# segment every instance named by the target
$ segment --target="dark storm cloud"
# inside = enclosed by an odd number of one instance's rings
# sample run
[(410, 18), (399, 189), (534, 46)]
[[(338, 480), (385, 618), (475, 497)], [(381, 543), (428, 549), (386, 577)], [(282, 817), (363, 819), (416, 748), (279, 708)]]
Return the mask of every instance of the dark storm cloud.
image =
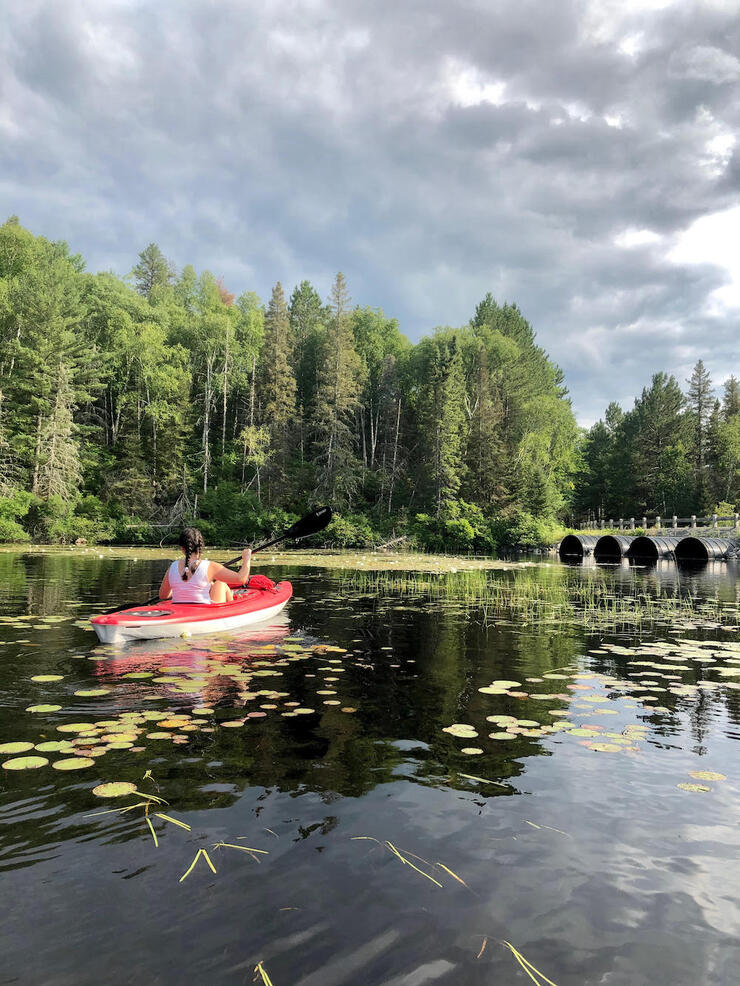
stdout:
[(720, 379), (740, 365), (734, 342), (737, 309), (709, 311), (708, 301), (729, 275), (721, 267), (674, 263), (669, 252), (692, 221), (735, 205), (740, 167), (732, 142), (739, 123), (740, 29), (735, 2), (675, 3), (597, 0), (441, 4), (307, 0), (283, 4), (66, 0), (32, 0), (7, 9), (0, 49), (0, 206), (37, 232), (66, 239), (89, 259), (89, 267), (128, 271), (142, 246), (155, 239), (178, 266), (190, 262), (224, 276), (232, 290), (257, 289), (264, 297), (278, 277), (289, 287), (306, 276), (325, 294), (335, 269), (344, 269), (355, 301), (383, 306), (413, 339), (437, 324), (463, 324), (485, 292), (517, 302), (565, 373), (579, 418), (591, 421), (611, 399), (629, 400), (658, 368), (685, 377), (701, 355)]

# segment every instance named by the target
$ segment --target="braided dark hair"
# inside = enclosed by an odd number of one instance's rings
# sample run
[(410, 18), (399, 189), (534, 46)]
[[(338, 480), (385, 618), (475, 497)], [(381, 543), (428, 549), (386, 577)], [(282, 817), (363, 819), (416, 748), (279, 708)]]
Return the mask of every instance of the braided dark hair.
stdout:
[[(183, 581), (187, 581), (191, 574), (195, 573), (198, 564), (197, 560), (197, 556), (204, 548), (204, 542), (201, 532), (197, 529), (189, 527), (182, 530), (179, 537), (179, 544), (185, 551), (185, 557), (184, 568), (182, 576)], [(190, 556), (196, 556), (196, 561), (194, 564), (190, 562)]]

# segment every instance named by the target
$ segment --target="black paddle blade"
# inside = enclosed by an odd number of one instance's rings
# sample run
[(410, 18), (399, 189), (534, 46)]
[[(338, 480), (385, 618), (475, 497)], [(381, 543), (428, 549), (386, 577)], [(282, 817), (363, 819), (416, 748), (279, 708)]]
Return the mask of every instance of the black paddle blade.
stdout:
[(300, 539), (319, 532), (327, 527), (331, 520), (333, 513), (331, 507), (325, 506), (313, 511), (300, 519), (286, 531), (282, 537), (285, 539)]
[(320, 532), (330, 523), (333, 513), (331, 507), (321, 507), (304, 516), (283, 533), (269, 540), (258, 545), (252, 549), (252, 554), (285, 540), (299, 540)]
[[(313, 511), (301, 518), (283, 533), (254, 547), (252, 553), (263, 550), (285, 540), (299, 540), (317, 533), (326, 528), (332, 519), (333, 513), (331, 507), (325, 506)], [(226, 567), (230, 567), (241, 561), (241, 556), (237, 556), (222, 564)]]

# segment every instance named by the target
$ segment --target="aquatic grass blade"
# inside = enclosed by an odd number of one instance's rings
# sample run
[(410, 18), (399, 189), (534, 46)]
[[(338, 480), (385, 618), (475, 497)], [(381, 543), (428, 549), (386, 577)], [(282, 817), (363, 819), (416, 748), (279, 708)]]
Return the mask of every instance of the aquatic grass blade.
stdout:
[(425, 872), (403, 856), (399, 850), (391, 843), (387, 840), (386, 844), (390, 849), (401, 861), (403, 863), (409, 866), (417, 872), (436, 885), (443, 889), (443, 885), (433, 877), (426, 873)]
[(270, 977), (266, 970), (264, 968), (263, 963), (264, 962), (260, 961), (255, 968), (255, 981), (258, 972), (262, 979), (263, 986), (274, 986)]
[[(522, 968), (537, 986), (542, 986), (541, 979), (550, 986), (558, 986), (554, 982), (541, 972), (528, 960), (508, 941), (502, 941), (502, 945), (508, 947)], [(536, 975), (540, 979), (535, 978)]]
[(460, 877), (444, 864), (438, 861), (435, 865), (439, 866), (444, 870), (467, 889), (472, 890), (461, 877)]
[(200, 848), (197, 852), (189, 868), (182, 876), (179, 881), (180, 883), (184, 881), (194, 868), (198, 860), (202, 856), (205, 858), (206, 862), (215, 875), (217, 871), (212, 862), (207, 852), (204, 848)]
[(226, 847), (250, 853), (255, 853), (267, 855), (268, 851), (256, 849), (251, 847), (245, 847), (233, 844), (222, 842), (213, 843), (213, 849)]
[(155, 812), (155, 816), (158, 817), (187, 831), (191, 831), (191, 827), (190, 825), (172, 817), (164, 813), (159, 812)]

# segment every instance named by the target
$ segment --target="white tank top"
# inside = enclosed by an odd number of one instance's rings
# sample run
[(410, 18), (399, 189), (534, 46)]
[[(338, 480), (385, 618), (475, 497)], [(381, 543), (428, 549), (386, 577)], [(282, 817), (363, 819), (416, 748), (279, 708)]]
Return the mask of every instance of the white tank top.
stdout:
[(174, 561), (171, 565), (168, 572), (169, 580), (172, 591), (172, 601), (186, 603), (210, 603), (210, 588), (211, 584), (208, 578), (209, 561), (202, 558), (195, 572), (191, 574), (187, 580), (183, 580), (178, 567), (178, 561)]

